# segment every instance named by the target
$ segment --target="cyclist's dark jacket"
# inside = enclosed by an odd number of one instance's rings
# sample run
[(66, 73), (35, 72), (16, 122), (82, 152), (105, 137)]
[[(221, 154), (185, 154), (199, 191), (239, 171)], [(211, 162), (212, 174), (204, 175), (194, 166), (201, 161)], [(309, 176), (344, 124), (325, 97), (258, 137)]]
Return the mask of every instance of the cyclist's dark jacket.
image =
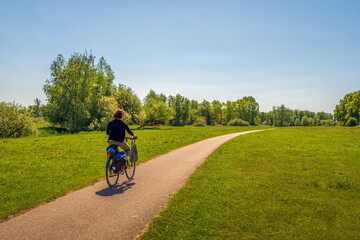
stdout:
[(134, 135), (132, 131), (131, 131), (126, 123), (119, 119), (112, 119), (108, 124), (106, 132), (109, 136), (108, 140), (115, 140), (113, 141), (123, 142), (125, 138), (125, 130), (132, 136)]

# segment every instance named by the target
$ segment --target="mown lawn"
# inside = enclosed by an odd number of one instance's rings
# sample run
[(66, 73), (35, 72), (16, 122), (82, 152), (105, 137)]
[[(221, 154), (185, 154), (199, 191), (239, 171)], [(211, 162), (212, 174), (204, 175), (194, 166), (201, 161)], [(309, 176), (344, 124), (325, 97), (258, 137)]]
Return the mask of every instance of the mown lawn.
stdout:
[(196, 170), (181, 190), (170, 198), (167, 208), (161, 212), (159, 217), (154, 219), (147, 233), (141, 239), (360, 239), (360, 128), (310, 128), (283, 128), (240, 136), (224, 144), (210, 156), (202, 166)]
[[(65, 194), (72, 190), (81, 188), (99, 180), (105, 176), (105, 169), (107, 138), (105, 132), (86, 132), (70, 135), (64, 129), (50, 128), (46, 124), (39, 127), (39, 137), (30, 137), (14, 139), (0, 139), (0, 219), (5, 219), (10, 215)], [(260, 127), (189, 127), (158, 127), (139, 130), (132, 129), (140, 137), (137, 142), (140, 164), (160, 154), (168, 152), (173, 149), (207, 138), (224, 134), (262, 128)]]

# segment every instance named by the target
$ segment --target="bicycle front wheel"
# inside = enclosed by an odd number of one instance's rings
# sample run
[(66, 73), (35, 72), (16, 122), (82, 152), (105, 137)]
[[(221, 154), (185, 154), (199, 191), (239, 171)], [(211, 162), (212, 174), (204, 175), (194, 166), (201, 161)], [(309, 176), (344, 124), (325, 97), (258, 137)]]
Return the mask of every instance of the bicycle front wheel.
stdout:
[(133, 163), (128, 160), (126, 163), (125, 170), (126, 177), (130, 180), (133, 179), (135, 172), (135, 163)]
[(115, 187), (118, 181), (119, 177), (119, 172), (114, 172), (113, 168), (114, 160), (115, 159), (110, 158), (109, 160), (108, 158), (108, 162), (106, 170), (106, 179), (109, 186), (110, 187), (112, 188)]

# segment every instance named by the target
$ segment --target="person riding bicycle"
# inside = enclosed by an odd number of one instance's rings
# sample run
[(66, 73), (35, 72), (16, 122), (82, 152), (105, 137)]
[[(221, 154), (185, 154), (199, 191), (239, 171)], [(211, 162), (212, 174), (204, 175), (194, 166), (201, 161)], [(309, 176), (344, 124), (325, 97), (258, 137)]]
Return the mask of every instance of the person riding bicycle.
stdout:
[(132, 137), (137, 137), (129, 128), (128, 126), (122, 119), (124, 115), (125, 111), (121, 109), (117, 109), (113, 114), (114, 119), (110, 121), (109, 122), (107, 127), (106, 134), (109, 135), (108, 142), (109, 145), (113, 145), (117, 146), (121, 148), (125, 151), (128, 156), (130, 152), (130, 148), (129, 146), (125, 140), (125, 129)]

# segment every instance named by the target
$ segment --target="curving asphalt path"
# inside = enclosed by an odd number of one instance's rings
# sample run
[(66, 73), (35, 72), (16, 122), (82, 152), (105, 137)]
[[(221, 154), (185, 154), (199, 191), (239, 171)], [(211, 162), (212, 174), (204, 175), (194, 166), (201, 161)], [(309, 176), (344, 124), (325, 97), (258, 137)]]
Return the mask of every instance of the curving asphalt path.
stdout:
[(135, 179), (131, 181), (124, 181), (126, 176), (120, 176), (117, 189), (109, 189), (105, 180), (77, 191), (47, 204), (40, 206), (21, 215), (0, 224), (0, 239), (129, 239), (133, 239), (144, 230), (153, 217), (165, 206), (169, 195), (177, 191), (189, 176), (214, 150), (227, 141), (237, 136), (262, 130), (244, 132), (229, 134), (208, 139), (186, 146), (157, 157), (139, 166), (136, 170)]

